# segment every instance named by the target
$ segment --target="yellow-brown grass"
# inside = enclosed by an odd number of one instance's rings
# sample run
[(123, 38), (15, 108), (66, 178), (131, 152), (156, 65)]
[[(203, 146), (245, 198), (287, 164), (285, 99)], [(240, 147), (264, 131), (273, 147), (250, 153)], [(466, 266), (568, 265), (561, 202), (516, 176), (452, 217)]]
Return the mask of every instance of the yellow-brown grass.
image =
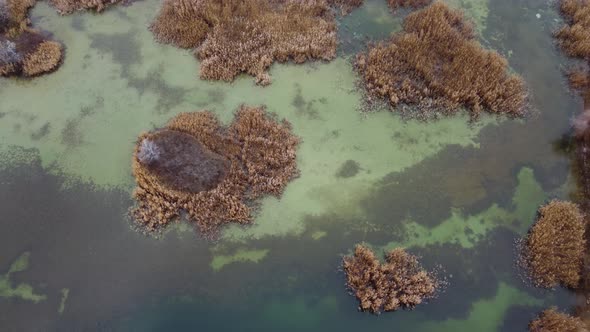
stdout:
[(76, 11), (85, 10), (93, 10), (97, 12), (101, 12), (109, 6), (116, 3), (122, 0), (50, 0), (50, 2), (57, 10), (60, 14), (65, 15), (70, 14)]
[(356, 66), (369, 93), (369, 99), (373, 96), (386, 99), (394, 107), (399, 104), (415, 105), (422, 112), (442, 111), (448, 114), (457, 112), (463, 106), (475, 117), (483, 110), (496, 114), (523, 115), (528, 105), (527, 91), (521, 77), (508, 73), (507, 61), (496, 52), (483, 49), (475, 39), (472, 25), (465, 20), (461, 12), (451, 9), (443, 3), (437, 1), (428, 7), (409, 15), (404, 22), (404, 30), (392, 36), (390, 40), (371, 47), (368, 52), (357, 56)]
[(560, 5), (560, 10), (562, 15), (566, 21), (566, 25), (557, 31), (555, 35), (561, 47), (568, 56), (590, 60), (590, 0), (561, 0)]
[(206, 235), (213, 235), (219, 226), (231, 222), (248, 225), (252, 219), (252, 203), (265, 194), (280, 196), (286, 186), (298, 173), (296, 165), (296, 151), (299, 141), (291, 132), (289, 122), (276, 122), (261, 108), (252, 108), (243, 106), (238, 110), (234, 122), (228, 127), (222, 127), (212, 113), (206, 111), (180, 114), (171, 120), (166, 126), (167, 130), (177, 131), (191, 135), (212, 153), (221, 156), (229, 161), (229, 169), (222, 180), (213, 189), (197, 192), (180, 191), (166, 184), (138, 160), (138, 153), (141, 142), (145, 139), (149, 139), (152, 133), (145, 133), (140, 136), (133, 158), (133, 171), (137, 184), (134, 195), (138, 205), (131, 211), (134, 219), (149, 230), (154, 231), (178, 218), (182, 212), (186, 212), (188, 218), (196, 224), (201, 232)]
[(44, 41), (39, 45), (35, 51), (25, 56), (22, 66), (22, 71), (25, 76), (35, 76), (41, 74), (50, 72), (56, 69), (60, 64), (62, 57), (62, 46), (60, 43), (53, 41)]
[(283, 62), (291, 60), (298, 63), (313, 59), (330, 60), (334, 58), (337, 44), (334, 18), (330, 11), (329, 4), (324, 0), (297, 1), (293, 0), (280, 1), (260, 0), (245, 1), (235, 0), (165, 0), (161, 10), (150, 28), (159, 42), (172, 44), (182, 48), (197, 48), (195, 55), (201, 62), (200, 77), (204, 79), (231, 81), (242, 72), (256, 77), (257, 84), (267, 85), (271, 82), (266, 70), (275, 61)]
[(24, 31), (25, 31), (30, 24), (30, 21), (28, 17), (28, 13), (29, 9), (35, 6), (36, 0), (6, 0), (9, 18), (8, 22), (7, 29), (3, 32), (6, 37), (13, 38), (17, 36)]
[(435, 277), (421, 267), (416, 256), (409, 254), (401, 248), (394, 249), (385, 255), (385, 263), (380, 263), (371, 250), (363, 245), (357, 245), (353, 256), (344, 256), (343, 261), (343, 268), (346, 274), (347, 284), (349, 288), (359, 301), (359, 310), (377, 313), (384, 311), (394, 311), (400, 308), (411, 308), (434, 296), (439, 283)]
[(29, 76), (35, 76), (55, 70), (61, 62), (62, 56), (62, 47), (60, 43), (48, 40), (42, 33), (30, 27), (31, 22), (28, 17), (28, 13), (30, 8), (35, 5), (36, 0), (7, 0), (5, 5), (1, 10), (7, 10), (2, 13), (4, 25), (0, 27), (0, 42), (4, 48), (0, 54), (0, 76), (12, 76), (16, 75)]
[(529, 332), (588, 332), (588, 328), (579, 317), (574, 317), (564, 313), (558, 312), (555, 308), (551, 308), (544, 311), (534, 320), (529, 325)]
[(560, 285), (571, 288), (575, 288), (579, 285), (586, 242), (584, 235), (586, 225), (582, 213), (576, 204), (569, 202), (553, 200), (539, 209), (539, 218), (530, 230), (525, 243), (525, 251), (523, 257), (535, 284), (542, 287), (554, 287)]

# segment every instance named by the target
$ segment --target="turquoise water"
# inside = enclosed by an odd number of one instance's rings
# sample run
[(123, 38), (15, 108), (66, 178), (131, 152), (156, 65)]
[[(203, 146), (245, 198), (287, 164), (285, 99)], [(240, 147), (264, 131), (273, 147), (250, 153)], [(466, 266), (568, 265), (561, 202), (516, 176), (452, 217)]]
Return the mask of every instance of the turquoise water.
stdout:
[[(573, 295), (563, 290), (541, 291), (524, 282), (515, 266), (515, 243), (533, 221), (537, 207), (549, 198), (567, 198), (572, 189), (569, 157), (559, 147), (569, 133), (569, 118), (581, 108), (581, 101), (569, 94), (560, 70), (567, 60), (554, 48), (551, 32), (560, 22), (554, 8), (538, 1), (482, 0), (449, 1), (475, 20), (482, 44), (506, 55), (513, 70), (523, 76), (529, 86), (535, 111), (525, 120), (486, 117), (471, 124), (466, 114), (429, 123), (402, 119), (389, 111), (362, 114), (357, 111), (362, 102), (350, 58), (367, 40), (380, 40), (399, 29), (404, 12), (391, 16), (383, 0), (372, 0), (339, 23), (340, 56), (330, 63), (276, 64), (270, 70), (274, 83), (266, 88), (254, 86), (251, 77), (240, 78), (231, 84), (198, 80), (198, 63), (189, 52), (155, 43), (147, 27), (160, 5), (156, 0), (145, 0), (126, 7), (115, 7), (100, 15), (83, 14), (61, 17), (45, 3), (38, 3), (32, 13), (34, 23), (68, 46), (64, 63), (56, 73), (31, 80), (0, 79), (0, 226), (0, 328), (10, 331), (36, 331), (301, 330), (504, 331), (522, 331), (539, 310), (554, 304), (567, 311), (575, 302)], [(294, 132), (303, 139), (297, 155), (302, 176), (291, 183), (281, 199), (266, 198), (253, 227), (228, 227), (217, 242), (205, 242), (186, 222), (176, 224), (158, 240), (135, 232), (124, 215), (132, 203), (131, 155), (136, 137), (143, 131), (159, 127), (178, 112), (209, 109), (227, 124), (241, 103), (266, 107), (292, 123)], [(356, 312), (357, 301), (347, 293), (339, 266), (341, 257), (362, 240), (378, 250), (402, 245), (422, 257), (425, 267), (444, 266), (451, 285), (436, 298), (412, 311), (401, 311), (378, 316)]]

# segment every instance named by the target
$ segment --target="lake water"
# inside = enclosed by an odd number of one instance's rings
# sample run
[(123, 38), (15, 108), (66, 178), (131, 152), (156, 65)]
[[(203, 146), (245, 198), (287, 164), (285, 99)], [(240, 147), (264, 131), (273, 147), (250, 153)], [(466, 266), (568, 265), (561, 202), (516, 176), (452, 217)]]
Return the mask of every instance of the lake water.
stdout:
[[(340, 56), (330, 63), (276, 64), (271, 67), (272, 85), (264, 88), (255, 86), (251, 77), (241, 77), (232, 84), (198, 80), (199, 64), (188, 51), (155, 43), (147, 27), (159, 9), (159, 1), (143, 0), (126, 7), (115, 7), (99, 15), (84, 13), (61, 17), (43, 1), (31, 11), (34, 25), (50, 32), (67, 47), (64, 63), (57, 72), (32, 80), (0, 79), (0, 329), (4, 331), (249, 331), (526, 331), (527, 323), (541, 310), (554, 304), (567, 311), (575, 302), (574, 295), (564, 290), (539, 290), (525, 282), (516, 266), (515, 243), (533, 223), (538, 206), (550, 198), (567, 199), (574, 188), (567, 148), (570, 118), (582, 108), (582, 100), (569, 93), (561, 72), (568, 60), (556, 49), (551, 33), (562, 23), (553, 5), (537, 0), (456, 0), (448, 2), (463, 9), (476, 22), (481, 44), (506, 56), (512, 69), (523, 76), (531, 92), (533, 112), (524, 121), (486, 116), (471, 124), (466, 114), (427, 123), (404, 119), (386, 110), (362, 115), (358, 110), (362, 102), (350, 58), (370, 40), (379, 40), (400, 29), (403, 13), (390, 15), (384, 0), (366, 0), (364, 6), (339, 21)], [(266, 198), (252, 227), (227, 227), (215, 243), (202, 239), (188, 223), (180, 222), (157, 239), (135, 232), (126, 216), (134, 183), (130, 166), (135, 139), (141, 132), (162, 126), (168, 119), (181, 112), (209, 109), (227, 124), (240, 104), (262, 105), (292, 123), (294, 132), (303, 139), (297, 155), (301, 176), (290, 184), (281, 199)], [(357, 300), (347, 293), (340, 259), (362, 240), (379, 250), (402, 246), (420, 256), (425, 267), (443, 266), (451, 284), (439, 296), (414, 310), (374, 315), (357, 312)]]

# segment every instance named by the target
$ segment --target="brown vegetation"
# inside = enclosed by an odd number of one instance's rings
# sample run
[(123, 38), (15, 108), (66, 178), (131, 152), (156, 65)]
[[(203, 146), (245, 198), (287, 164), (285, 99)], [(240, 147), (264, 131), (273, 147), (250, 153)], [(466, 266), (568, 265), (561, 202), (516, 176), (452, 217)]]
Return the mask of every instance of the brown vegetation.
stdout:
[(440, 284), (435, 277), (421, 267), (416, 257), (407, 253), (404, 249), (398, 248), (391, 251), (385, 255), (385, 263), (380, 263), (371, 250), (363, 245), (357, 245), (353, 256), (346, 256), (343, 260), (343, 266), (347, 279), (347, 285), (360, 302), (359, 309), (363, 311), (369, 311), (373, 313), (378, 313), (382, 311), (394, 311), (400, 308), (412, 308), (426, 299), (433, 297)]
[(416, 9), (424, 7), (430, 4), (434, 0), (388, 0), (388, 3), (391, 9), (395, 11), (396, 10), (400, 8), (409, 8)]
[(279, 1), (263, 0), (242, 1), (238, 0), (165, 0), (159, 13), (150, 28), (159, 42), (172, 44), (182, 48), (196, 48), (195, 55), (201, 62), (200, 77), (204, 79), (231, 81), (239, 74), (246, 73), (255, 77), (258, 84), (265, 85), (270, 83), (270, 78), (266, 71), (274, 61), (285, 62), (290, 60), (299, 63), (314, 59), (329, 60), (335, 58), (337, 42), (335, 19), (330, 10), (330, 4), (340, 7), (345, 12), (363, 2), (359, 0), (317, 0), (300, 1), (296, 0), (283, 0)]
[(93, 10), (97, 12), (101, 12), (109, 6), (116, 3), (122, 0), (50, 0), (50, 2), (57, 10), (60, 14), (65, 15), (70, 14), (76, 11), (85, 10)]
[(579, 284), (581, 275), (583, 259), (586, 247), (586, 241), (584, 235), (586, 224), (578, 205), (568, 202), (553, 200), (539, 209), (539, 218), (530, 230), (525, 243), (525, 251), (523, 257), (532, 277), (536, 285), (543, 287), (553, 287), (561, 285), (575, 289)]
[(35, 76), (44, 73), (50, 72), (57, 68), (61, 61), (62, 55), (62, 46), (60, 43), (53, 41), (44, 41), (39, 44), (35, 51), (26, 55), (23, 62), (22, 72), (26, 76)]
[(564, 52), (569, 56), (583, 59), (590, 60), (590, 0), (561, 0), (560, 5), (560, 10), (562, 15), (566, 21), (566, 25), (556, 32), (555, 36)]
[[(251, 108), (243, 106), (238, 110), (234, 122), (228, 127), (222, 127), (212, 113), (206, 111), (180, 114), (169, 121), (165, 130), (141, 134), (133, 158), (133, 172), (138, 186), (133, 193), (138, 204), (132, 211), (133, 218), (149, 230), (154, 231), (176, 219), (185, 211), (190, 220), (195, 222), (202, 233), (210, 236), (222, 225), (229, 222), (247, 224), (251, 222), (254, 201), (265, 194), (280, 196), (288, 183), (299, 174), (296, 165), (296, 149), (300, 140), (291, 134), (290, 124), (285, 121), (277, 123), (261, 108)], [(172, 134), (177, 135), (164, 144), (158, 137)], [(189, 135), (181, 145), (174, 146), (175, 142), (183, 141), (175, 137), (184, 134)], [(170, 149), (174, 151), (175, 156), (165, 151)], [(177, 179), (170, 178), (177, 173)]]
[(553, 307), (542, 312), (537, 319), (533, 320), (529, 325), (529, 331), (534, 332), (587, 332), (588, 330), (585, 324), (580, 318), (571, 316), (567, 314), (559, 312)]
[(56, 69), (61, 62), (62, 56), (62, 45), (56, 41), (51, 41), (42, 33), (30, 27), (30, 21), (28, 17), (28, 10), (35, 4), (35, 0), (7, 0), (4, 2), (0, 2), (0, 76), (7, 76), (20, 75), (30, 77), (50, 72)]
[(404, 22), (404, 30), (392, 36), (390, 40), (371, 47), (368, 52), (357, 56), (356, 64), (365, 85), (370, 95), (386, 99), (394, 107), (399, 104), (415, 105), (424, 114), (440, 111), (448, 114), (457, 112), (460, 107), (466, 107), (475, 117), (483, 110), (496, 114), (523, 115), (528, 105), (527, 91), (521, 77), (507, 73), (508, 69), (507, 61), (497, 53), (483, 49), (475, 39), (472, 25), (467, 22), (459, 11), (453, 10), (443, 3), (438, 1), (428, 7), (409, 15)]

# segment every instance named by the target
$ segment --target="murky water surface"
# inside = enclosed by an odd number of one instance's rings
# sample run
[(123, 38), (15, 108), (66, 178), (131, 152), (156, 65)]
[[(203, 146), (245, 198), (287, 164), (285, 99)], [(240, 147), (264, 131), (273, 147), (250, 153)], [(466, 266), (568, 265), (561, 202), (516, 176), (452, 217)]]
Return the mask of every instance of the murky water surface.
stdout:
[[(232, 84), (199, 81), (198, 64), (189, 52), (157, 44), (146, 27), (158, 10), (158, 1), (147, 0), (112, 9), (101, 15), (83, 14), (60, 17), (43, 1), (31, 12), (36, 25), (51, 32), (68, 47), (64, 63), (56, 73), (32, 80), (0, 80), (0, 325), (2, 331), (226, 331), (255, 330), (278, 331), (523, 331), (539, 309), (556, 304), (566, 309), (575, 302), (572, 295), (563, 290), (540, 291), (523, 282), (515, 266), (515, 241), (527, 231), (540, 204), (551, 198), (567, 198), (571, 189), (569, 158), (560, 146), (569, 129), (569, 119), (581, 106), (581, 101), (569, 94), (560, 70), (567, 60), (556, 50), (550, 32), (561, 23), (553, 7), (544, 0), (448, 0), (476, 22), (481, 42), (508, 57), (512, 70), (523, 75), (531, 91), (535, 112), (525, 121), (483, 116), (477, 123), (470, 123), (466, 115), (425, 123), (404, 120), (388, 111), (360, 115), (361, 94), (355, 89), (356, 77), (349, 59), (369, 41), (383, 39), (400, 28), (403, 12), (391, 16), (383, 0), (368, 0), (364, 6), (339, 22), (340, 56), (332, 62), (301, 65), (275, 64), (272, 68), (273, 84), (265, 88), (254, 86), (250, 77), (241, 78)], [(201, 239), (187, 223), (176, 224), (158, 240), (133, 231), (124, 215), (132, 203), (131, 153), (138, 133), (161, 126), (176, 113), (204, 109), (212, 110), (226, 123), (241, 103), (267, 106), (269, 110), (290, 121), (303, 142), (297, 157), (302, 176), (291, 183), (281, 199), (267, 198), (252, 228), (228, 227), (214, 244)], [(356, 312), (357, 301), (347, 294), (339, 267), (341, 256), (362, 240), (379, 249), (403, 246), (423, 257), (424, 266), (444, 265), (451, 285), (434, 300), (411, 311), (384, 314), (378, 317)]]

